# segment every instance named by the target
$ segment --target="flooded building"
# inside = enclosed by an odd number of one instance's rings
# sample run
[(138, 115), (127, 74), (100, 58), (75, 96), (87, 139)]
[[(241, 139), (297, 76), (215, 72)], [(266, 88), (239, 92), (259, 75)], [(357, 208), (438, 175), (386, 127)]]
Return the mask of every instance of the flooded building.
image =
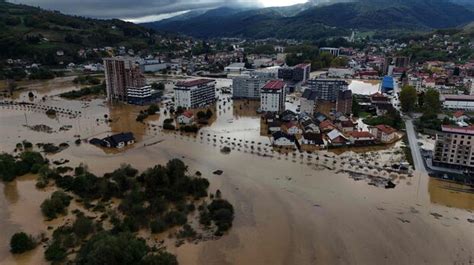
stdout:
[(310, 89), (316, 92), (316, 95), (319, 101), (320, 100), (335, 102), (337, 99), (340, 91), (344, 91), (348, 90), (348, 84), (345, 80), (335, 79), (309, 79), (308, 84)]
[(260, 90), (266, 83), (272, 79), (271, 77), (255, 75), (254, 73), (249, 73), (251, 74), (245, 75), (237, 76), (233, 78), (233, 98), (260, 99)]
[(216, 98), (215, 89), (216, 80), (208, 79), (195, 79), (197, 80), (178, 82), (174, 89), (175, 94), (174, 94), (176, 106), (180, 106), (186, 108), (194, 108), (203, 107), (211, 104), (215, 102)]
[(279, 80), (271, 80), (266, 85), (262, 87), (260, 95), (261, 97), (261, 111), (270, 112), (281, 112), (285, 110), (286, 89), (286, 85), (283, 81)]
[(106, 83), (107, 98), (109, 101), (112, 100), (126, 101), (128, 96), (127, 89), (131, 87), (136, 88), (146, 86), (146, 80), (139, 65), (134, 58), (128, 57), (113, 57), (111, 58), (104, 58), (105, 79)]
[(301, 82), (305, 82), (309, 79), (311, 70), (311, 64), (299, 64), (293, 67), (289, 67), (279, 68), (278, 71), (278, 78), (282, 79), (286, 81)]
[(145, 85), (147, 86), (135, 87), (128, 87), (127, 90), (127, 102), (131, 104), (140, 105), (150, 104), (155, 102), (159, 100), (161, 93), (157, 91), (152, 89), (153, 88), (149, 85)]
[(433, 157), (433, 165), (437, 166), (460, 169), (467, 169), (474, 170), (474, 126), (466, 127), (459, 127), (447, 125), (442, 125), (442, 132), (437, 135)]

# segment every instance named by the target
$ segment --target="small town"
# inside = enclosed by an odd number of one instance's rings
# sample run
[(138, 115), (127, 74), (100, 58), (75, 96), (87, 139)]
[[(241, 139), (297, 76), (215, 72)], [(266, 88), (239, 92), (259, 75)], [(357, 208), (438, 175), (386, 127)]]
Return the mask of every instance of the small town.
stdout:
[[(379, 23), (359, 14), (345, 24), (331, 25), (335, 8), (353, 8), (350, 3), (303, 1), (286, 5), (267, 4), (255, 7), (218, 6), (172, 12), (156, 21), (143, 18), (90, 16), (29, 5), (28, 1), (0, 1), (0, 27), (8, 31), (0, 35), (0, 47), (6, 47), (0, 57), (0, 184), (4, 191), (0, 195), (0, 228), (7, 234), (0, 242), (0, 264), (263, 264), (472, 264), (474, 195), (474, 5), (458, 11), (460, 23), (451, 26), (409, 27), (414, 20), (402, 20), (394, 30), (384, 22), (372, 28), (363, 23)], [(462, 2), (442, 0), (429, 4), (443, 15), (463, 6)], [(322, 21), (315, 22), (309, 11), (319, 12)], [(404, 3), (402, 7), (417, 11), (421, 6)], [(246, 22), (265, 25), (249, 29)], [(125, 253), (136, 253), (136, 257), (123, 257)], [(111, 251), (107, 244), (117, 246)]]

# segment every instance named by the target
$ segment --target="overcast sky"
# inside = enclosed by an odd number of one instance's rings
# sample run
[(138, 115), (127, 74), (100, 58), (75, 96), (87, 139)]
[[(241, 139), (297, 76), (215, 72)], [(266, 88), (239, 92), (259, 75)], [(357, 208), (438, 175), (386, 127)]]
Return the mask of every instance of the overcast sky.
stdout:
[[(241, 5), (250, 5), (263, 4), (262, 0), (8, 0), (14, 3), (21, 3), (29, 5), (36, 6), (52, 10), (57, 10), (67, 14), (71, 14), (99, 18), (116, 18), (132, 20), (139, 22), (145, 18), (145, 20), (157, 20), (154, 18), (162, 19), (185, 12), (190, 10), (214, 8), (222, 6)], [(282, 0), (291, 3), (299, 0)]]

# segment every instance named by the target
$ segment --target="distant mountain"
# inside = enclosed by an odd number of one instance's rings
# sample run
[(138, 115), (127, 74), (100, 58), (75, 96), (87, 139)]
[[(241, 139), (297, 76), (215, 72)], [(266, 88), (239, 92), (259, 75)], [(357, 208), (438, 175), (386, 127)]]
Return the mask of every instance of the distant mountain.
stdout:
[(471, 10), (472, 11), (474, 11), (474, 1), (472, 0), (451, 0), (451, 2), (465, 7)]
[[(474, 20), (474, 11), (462, 5), (450, 1), (472, 1), (469, 0), (361, 0), (337, 3), (320, 0), (301, 5), (287, 7), (255, 9), (243, 11), (239, 10), (215, 9), (189, 19), (178, 21), (165, 20), (146, 24), (145, 26), (161, 30), (177, 32), (199, 37), (217, 37), (221, 36), (232, 37), (236, 36), (262, 38), (268, 37), (310, 39), (347, 34), (351, 29), (368, 30), (426, 30), (462, 26)], [(221, 12), (226, 15), (215, 16)]]

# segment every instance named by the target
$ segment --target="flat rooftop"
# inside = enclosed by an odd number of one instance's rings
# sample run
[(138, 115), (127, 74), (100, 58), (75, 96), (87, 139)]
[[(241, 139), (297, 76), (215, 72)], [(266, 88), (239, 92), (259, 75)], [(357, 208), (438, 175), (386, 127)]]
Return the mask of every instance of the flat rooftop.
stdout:
[(454, 133), (469, 135), (474, 135), (474, 126), (464, 127), (460, 127), (449, 125), (442, 125), (442, 130), (443, 132)]
[(195, 79), (197, 80), (186, 81), (182, 81), (177, 83), (176, 86), (183, 87), (191, 87), (205, 84), (210, 83), (216, 81), (212, 79)]

